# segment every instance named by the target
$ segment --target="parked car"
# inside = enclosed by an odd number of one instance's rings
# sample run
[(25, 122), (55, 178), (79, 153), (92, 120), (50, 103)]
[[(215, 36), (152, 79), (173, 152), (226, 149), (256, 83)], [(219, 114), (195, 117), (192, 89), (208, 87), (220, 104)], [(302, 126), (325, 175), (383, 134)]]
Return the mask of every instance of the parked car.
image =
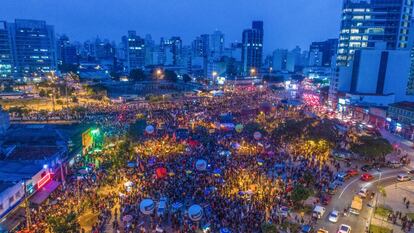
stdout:
[(363, 165), (361, 168), (362, 171), (367, 172), (371, 170), (372, 168), (372, 166), (367, 164), (368, 165)]
[(328, 220), (331, 222), (336, 223), (338, 221), (339, 213), (338, 211), (334, 210), (329, 214)]
[(337, 189), (337, 184), (334, 182), (330, 183), (330, 184), (328, 188), (328, 192), (330, 195), (334, 195), (336, 193)]
[(401, 182), (410, 180), (412, 178), (407, 174), (402, 174), (404, 173), (397, 175), (397, 180)]
[(399, 168), (403, 167), (403, 164), (401, 162), (393, 160), (393, 161), (388, 162), (388, 167), (393, 168)]
[(362, 189), (358, 192), (358, 195), (364, 198), (366, 198), (368, 194), (368, 190), (365, 186), (364, 188), (360, 188)]
[(341, 224), (338, 230), (338, 233), (351, 233), (351, 228), (350, 226), (345, 224)]
[(311, 233), (312, 231), (313, 230), (311, 225), (303, 225), (301, 229), (301, 233)]
[(363, 181), (370, 181), (374, 179), (374, 178), (371, 174), (367, 173), (364, 173), (361, 177), (360, 179)]
[(353, 177), (358, 175), (360, 173), (355, 169), (351, 169), (347, 171), (347, 175), (350, 177)]
[(328, 205), (331, 201), (332, 200), (332, 196), (326, 194), (322, 194), (320, 197), (320, 201), (322, 204), (323, 205)]

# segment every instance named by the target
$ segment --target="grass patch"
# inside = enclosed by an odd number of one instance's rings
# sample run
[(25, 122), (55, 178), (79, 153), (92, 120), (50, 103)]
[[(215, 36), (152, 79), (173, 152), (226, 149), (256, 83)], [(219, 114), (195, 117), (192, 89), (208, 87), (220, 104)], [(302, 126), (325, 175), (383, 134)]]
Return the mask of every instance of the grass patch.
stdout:
[(414, 213), (407, 213), (407, 217), (413, 220), (414, 220)]
[(393, 211), (392, 209), (384, 206), (377, 206), (375, 210), (375, 214), (381, 217), (387, 218)]
[(375, 225), (370, 225), (370, 227), (369, 231), (372, 233), (391, 233), (392, 231), (392, 230), (387, 228)]

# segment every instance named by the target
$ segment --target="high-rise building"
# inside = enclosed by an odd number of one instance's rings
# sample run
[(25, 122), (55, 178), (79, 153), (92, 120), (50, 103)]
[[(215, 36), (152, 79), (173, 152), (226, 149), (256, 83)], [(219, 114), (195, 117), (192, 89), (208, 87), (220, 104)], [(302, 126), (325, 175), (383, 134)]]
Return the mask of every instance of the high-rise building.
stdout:
[[(338, 92), (343, 92), (347, 93), (351, 91), (351, 77), (353, 74), (348, 72), (352, 70), (353, 73), (354, 55), (358, 50), (380, 50), (384, 51), (401, 50), (409, 50), (409, 46), (413, 41), (408, 38), (413, 33), (409, 30), (413, 27), (410, 25), (414, 2), (411, 0), (344, 0), (343, 3), (341, 27), (340, 31), (336, 61), (336, 69), (331, 78), (329, 96), (331, 106), (335, 106), (337, 101)], [(359, 82), (363, 83), (363, 76)], [(355, 64), (360, 63), (357, 60)]]
[(128, 70), (130, 71), (134, 69), (144, 69), (145, 65), (146, 52), (145, 51), (145, 39), (142, 38), (136, 34), (136, 31), (130, 31), (128, 32), (127, 43), (127, 51), (126, 55), (127, 55)]
[(210, 48), (211, 56), (215, 59), (220, 59), (223, 54), (224, 48), (224, 34), (220, 31), (216, 30), (210, 36)]
[(319, 66), (330, 67), (332, 63), (332, 57), (336, 55), (338, 44), (338, 39), (328, 39), (328, 40), (320, 42), (314, 42), (310, 45), (309, 52), (309, 66)]
[(69, 38), (65, 35), (61, 35), (57, 41), (57, 48), (56, 46), (57, 54), (57, 61), (58, 65), (74, 65), (79, 63), (77, 51), (77, 49), (75, 45), (71, 44)]
[(284, 49), (276, 49), (273, 53), (273, 58), (272, 67), (273, 71), (282, 71), (286, 70), (288, 50)]
[(16, 74), (19, 77), (30, 77), (53, 71), (56, 69), (56, 44), (54, 30), (54, 26), (47, 25), (45, 21), (33, 20), (26, 20), (16, 19), (14, 23), (9, 23), (8, 28), (10, 31), (12, 46), (12, 53)]
[(256, 72), (260, 70), (262, 65), (263, 49), (263, 35), (264, 37), (263, 22), (261, 21), (253, 21), (251, 29), (247, 29), (243, 31), (242, 40), (243, 47), (242, 52), (242, 66), (244, 75), (249, 75), (253, 69)]
[(408, 45), (408, 37), (413, 6), (413, 0), (372, 0), (368, 1), (360, 0), (343, 0), (342, 17), (337, 58), (337, 66), (347, 66), (352, 59), (356, 49), (374, 48), (376, 42), (386, 42), (386, 49), (405, 49)]
[(11, 40), (9, 32), (7, 26), (8, 26), (6, 22), (2, 21), (0, 21), (0, 79), (11, 78), (13, 74), (13, 60), (12, 55)]

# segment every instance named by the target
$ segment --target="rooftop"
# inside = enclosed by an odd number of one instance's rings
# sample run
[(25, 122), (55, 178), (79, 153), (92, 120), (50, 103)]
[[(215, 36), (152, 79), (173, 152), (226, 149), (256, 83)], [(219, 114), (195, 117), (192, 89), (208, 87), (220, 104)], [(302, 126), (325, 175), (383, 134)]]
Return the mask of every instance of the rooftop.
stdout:
[(410, 111), (414, 111), (414, 102), (411, 102), (405, 101), (403, 102), (399, 102), (389, 105), (396, 108), (399, 108), (404, 109)]
[(0, 161), (0, 180), (4, 182), (19, 182), (25, 179), (31, 178), (32, 177), (36, 174), (43, 169), (43, 165), (35, 164), (33, 162), (29, 161)]
[(16, 184), (15, 182), (5, 181), (0, 181), (0, 193), (1, 193), (9, 188), (14, 186)]
[(17, 146), (3, 159), (8, 160), (43, 160), (51, 157), (55, 155), (60, 151), (62, 151), (63, 147), (53, 146)]

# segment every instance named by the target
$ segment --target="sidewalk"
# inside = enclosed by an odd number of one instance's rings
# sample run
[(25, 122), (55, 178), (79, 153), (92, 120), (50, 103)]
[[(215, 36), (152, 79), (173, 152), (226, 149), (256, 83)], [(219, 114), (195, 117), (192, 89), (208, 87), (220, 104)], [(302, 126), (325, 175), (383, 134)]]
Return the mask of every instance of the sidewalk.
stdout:
[[(392, 185), (385, 187), (386, 198), (379, 194), (378, 199), (377, 206), (384, 206), (390, 208), (395, 212), (397, 211), (401, 212), (403, 216), (410, 213), (414, 213), (414, 182), (410, 181), (405, 182), (397, 183), (394, 185)], [(372, 218), (371, 224), (388, 228), (393, 230), (394, 233), (403, 232), (401, 228), (401, 221), (397, 220), (397, 224), (393, 224), (390, 222), (388, 222), (386, 218), (383, 218), (377, 215)], [(403, 201), (404, 196), (411, 203), (408, 209)], [(414, 233), (414, 227), (410, 232)]]
[(409, 165), (409, 167), (414, 168), (414, 143), (408, 140), (393, 134), (384, 129), (380, 129), (380, 131), (381, 135), (391, 143), (393, 144), (397, 144), (402, 151), (403, 154), (407, 153), (411, 162)]

